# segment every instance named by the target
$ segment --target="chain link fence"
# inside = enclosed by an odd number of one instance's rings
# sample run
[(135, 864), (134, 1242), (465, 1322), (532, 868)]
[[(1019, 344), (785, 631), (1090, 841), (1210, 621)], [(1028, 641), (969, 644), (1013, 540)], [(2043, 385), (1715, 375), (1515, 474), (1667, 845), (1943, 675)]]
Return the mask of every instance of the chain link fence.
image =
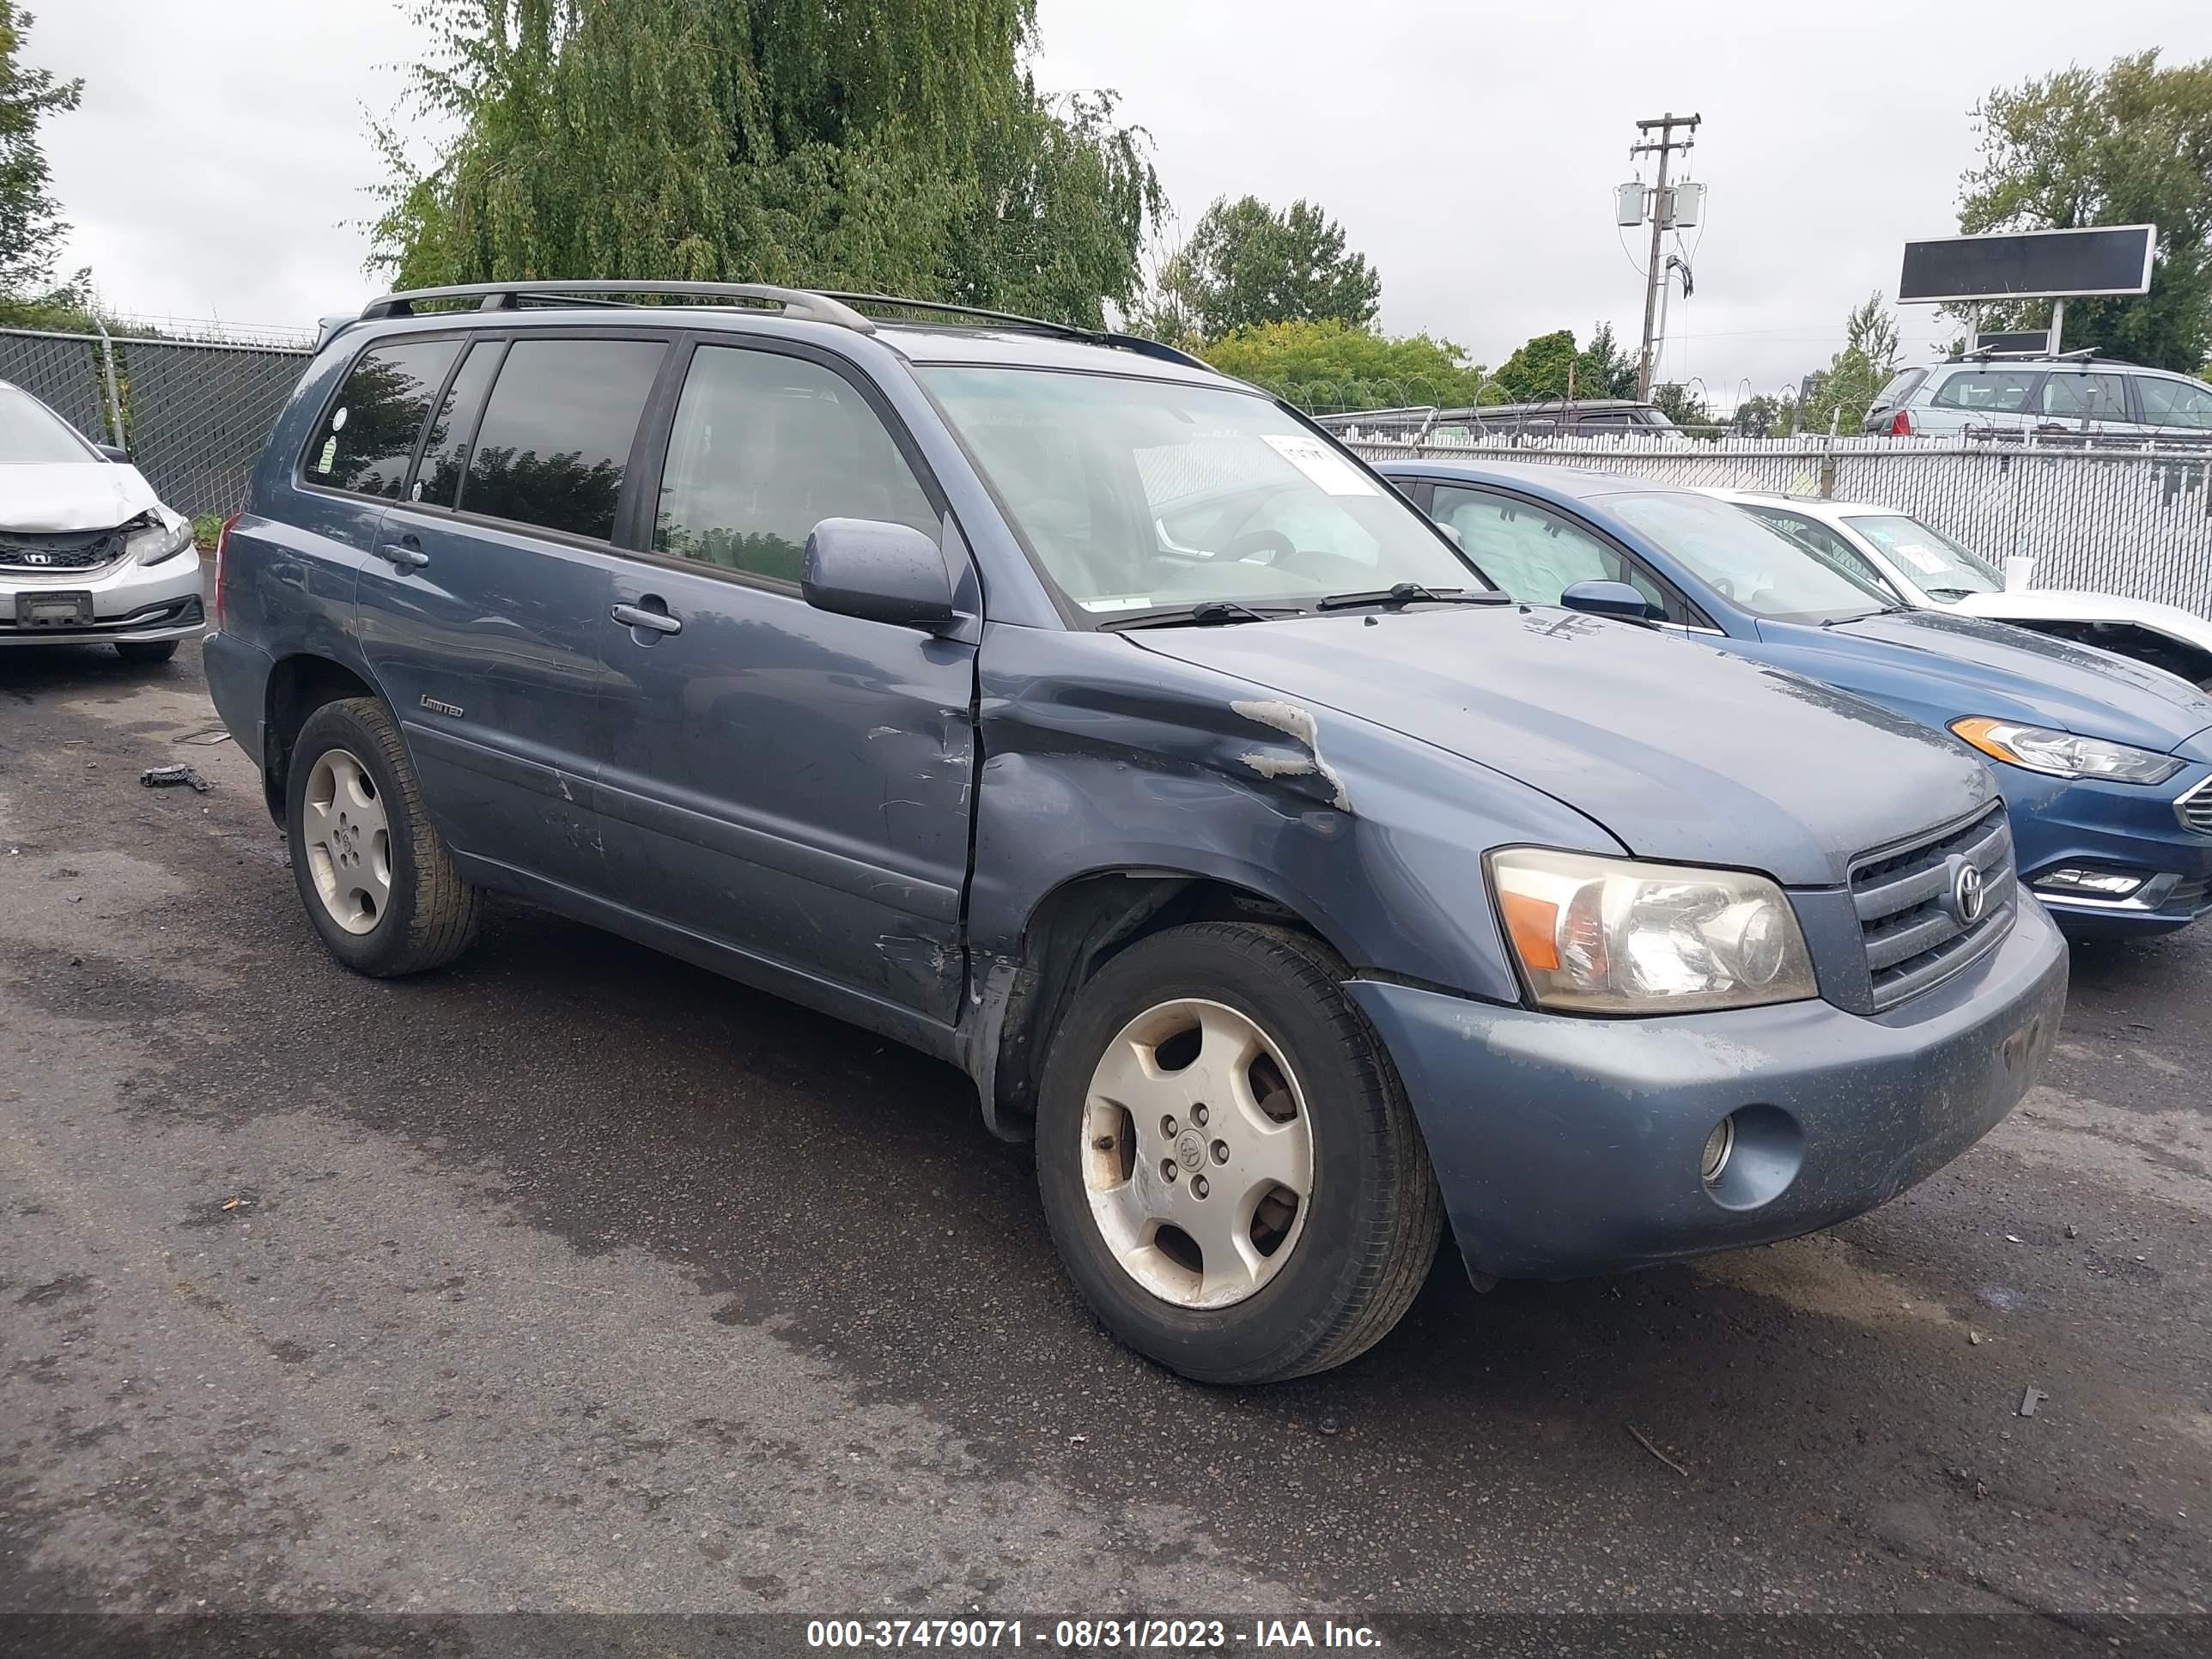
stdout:
[(1980, 443), (1874, 437), (1809, 437), (1710, 442), (1634, 436), (1407, 441), (1384, 437), (1347, 421), (1332, 421), (1340, 435), (1366, 459), (1490, 459), (1568, 465), (1681, 485), (1723, 487), (1868, 504), (1904, 511), (1994, 561), (2015, 554), (2034, 557), (2036, 587), (2086, 589), (2173, 605), (2212, 619), (2212, 450)]
[(94, 440), (123, 445), (163, 501), (187, 515), (233, 513), (243, 501), (248, 477), (279, 411), (312, 356), (306, 336), (271, 342), (268, 330), (254, 343), (218, 338), (176, 338), (0, 330), (0, 378), (28, 390)]

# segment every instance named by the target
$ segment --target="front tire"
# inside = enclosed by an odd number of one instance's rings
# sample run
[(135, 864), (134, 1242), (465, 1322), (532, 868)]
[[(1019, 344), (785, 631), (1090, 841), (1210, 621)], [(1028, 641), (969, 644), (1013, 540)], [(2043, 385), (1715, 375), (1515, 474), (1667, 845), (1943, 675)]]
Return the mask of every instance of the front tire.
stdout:
[(178, 641), (173, 640), (150, 641), (117, 641), (114, 647), (121, 659), (129, 664), (151, 665), (167, 662), (173, 657), (178, 648)]
[(476, 936), (479, 903), (477, 890), (459, 876), (423, 806), (420, 786), (393, 720), (377, 699), (355, 698), (324, 704), (308, 717), (292, 750), (288, 775), (287, 838), (295, 878), (309, 920), (328, 949), (344, 966), (373, 977), (398, 977), (443, 966), (462, 953)]
[(1109, 1332), (1139, 1352), (1199, 1382), (1241, 1384), (1285, 1379), (1343, 1364), (1382, 1339), (1400, 1320), (1425, 1279), (1442, 1231), (1441, 1197), (1401, 1085), (1378, 1036), (1342, 989), (1346, 965), (1317, 940), (1287, 929), (1206, 922), (1172, 928), (1129, 946), (1081, 988), (1050, 1048), (1039, 1100), (1036, 1160), (1043, 1206), (1057, 1249), (1079, 1293)]

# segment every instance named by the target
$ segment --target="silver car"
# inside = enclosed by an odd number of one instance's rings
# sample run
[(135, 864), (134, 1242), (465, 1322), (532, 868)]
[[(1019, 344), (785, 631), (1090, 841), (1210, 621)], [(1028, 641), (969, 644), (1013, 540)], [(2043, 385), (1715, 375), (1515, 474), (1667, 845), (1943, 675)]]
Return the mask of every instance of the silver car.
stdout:
[(160, 662), (204, 627), (202, 574), (191, 521), (161, 503), (147, 481), (122, 452), (94, 444), (27, 391), (0, 380), (0, 647), (73, 643), (111, 643), (127, 661)]
[(1994, 357), (1947, 360), (1903, 368), (1879, 392), (1862, 422), (1864, 433), (1899, 436), (2063, 435), (2212, 441), (2212, 386), (2184, 374), (2106, 360)]

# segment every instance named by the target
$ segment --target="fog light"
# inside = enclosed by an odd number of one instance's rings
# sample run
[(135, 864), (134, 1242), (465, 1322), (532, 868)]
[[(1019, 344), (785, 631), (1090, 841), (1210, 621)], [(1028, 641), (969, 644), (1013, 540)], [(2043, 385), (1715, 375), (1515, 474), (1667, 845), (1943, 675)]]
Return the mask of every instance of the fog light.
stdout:
[(1701, 1153), (1700, 1164), (1701, 1179), (1708, 1186), (1718, 1182), (1727, 1166), (1735, 1146), (1735, 1133), (1733, 1115), (1720, 1121), (1708, 1136)]
[(2065, 866), (2039, 875), (2033, 884), (2036, 890), (2062, 896), (2080, 896), (2104, 899), (2123, 899), (2138, 891), (2148, 878), (2143, 875)]

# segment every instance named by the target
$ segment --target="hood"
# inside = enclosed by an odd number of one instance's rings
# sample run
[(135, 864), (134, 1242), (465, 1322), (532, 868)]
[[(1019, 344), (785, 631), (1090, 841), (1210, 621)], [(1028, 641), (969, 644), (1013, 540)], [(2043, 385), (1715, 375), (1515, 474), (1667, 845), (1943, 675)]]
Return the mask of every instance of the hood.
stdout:
[(161, 506), (158, 497), (136, 466), (126, 463), (91, 461), (0, 465), (0, 529), (44, 533), (112, 529)]
[(1550, 609), (1462, 607), (1366, 616), (1344, 615), (1213, 628), (1136, 630), (1126, 635), (1146, 649), (1263, 686), (1315, 720), (1326, 743), (1327, 710), (1392, 729), (1543, 791), (1593, 818), (1638, 857), (1759, 868), (1792, 885), (1840, 884), (1855, 855), (1960, 817), (1996, 795), (1990, 771), (1955, 741), (1839, 691), (1660, 630)]
[(2135, 624), (2212, 649), (2212, 622), (2176, 605), (2088, 591), (2033, 589), (2024, 592), (1975, 593), (1943, 606), (1948, 611), (1994, 620), (2114, 623)]
[(1761, 635), (1804, 647), (1809, 659), (1790, 665), (1808, 674), (1873, 696), (1896, 689), (1869, 684), (1865, 676), (1885, 669), (1923, 682), (1911, 689), (1909, 701), (1936, 708), (1940, 721), (1975, 714), (2017, 719), (2167, 754), (2212, 725), (2212, 700), (2179, 677), (2112, 653), (2006, 624), (1947, 611), (1916, 611), (1873, 616), (1823, 629), (1796, 624), (1761, 623)]

